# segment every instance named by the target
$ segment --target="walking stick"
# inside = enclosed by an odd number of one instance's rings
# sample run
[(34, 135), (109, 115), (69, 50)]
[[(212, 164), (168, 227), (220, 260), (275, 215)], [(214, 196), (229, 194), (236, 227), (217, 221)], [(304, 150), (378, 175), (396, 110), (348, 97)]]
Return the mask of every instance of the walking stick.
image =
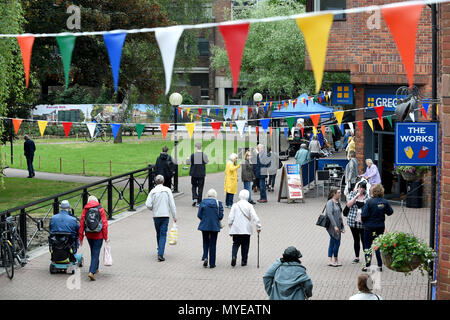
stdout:
[(259, 238), (260, 232), (258, 232), (257, 235), (258, 235), (258, 239), (257, 252), (257, 268), (259, 268), (259, 242), (260, 236)]

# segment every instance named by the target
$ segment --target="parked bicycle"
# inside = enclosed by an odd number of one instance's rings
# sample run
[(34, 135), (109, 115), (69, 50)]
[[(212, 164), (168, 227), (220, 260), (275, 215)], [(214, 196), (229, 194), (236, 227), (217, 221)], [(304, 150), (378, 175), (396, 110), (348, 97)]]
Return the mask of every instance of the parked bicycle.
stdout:
[(4, 223), (1, 224), (1, 260), (4, 268), (9, 279), (12, 279), (14, 275), (14, 271), (15, 259), (19, 265), (23, 267), (27, 262), (26, 249), (22, 240), (17, 230), (14, 217), (7, 217)]
[(85, 138), (87, 142), (93, 142), (100, 138), (101, 138), (102, 141), (106, 142), (110, 141), (112, 137), (111, 132), (107, 132), (107, 131), (103, 125), (99, 124), (97, 124), (97, 127), (92, 138), (89, 132), (86, 134)]

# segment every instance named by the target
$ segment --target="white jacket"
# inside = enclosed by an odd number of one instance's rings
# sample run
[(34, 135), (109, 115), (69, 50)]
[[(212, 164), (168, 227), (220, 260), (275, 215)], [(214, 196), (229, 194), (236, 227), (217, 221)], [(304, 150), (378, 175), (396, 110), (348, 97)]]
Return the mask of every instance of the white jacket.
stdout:
[(176, 209), (174, 200), (172, 192), (169, 188), (161, 184), (159, 184), (151, 190), (148, 196), (146, 201), (146, 205), (148, 209), (153, 211), (153, 217), (170, 217), (170, 213), (172, 213), (173, 218), (176, 218)]
[(252, 222), (255, 222), (257, 230), (261, 230), (261, 224), (259, 218), (256, 213), (253, 206), (248, 201), (244, 200), (240, 200), (232, 206), (228, 219), (228, 223), (230, 228), (229, 233), (231, 235), (241, 234), (245, 234), (252, 235)]

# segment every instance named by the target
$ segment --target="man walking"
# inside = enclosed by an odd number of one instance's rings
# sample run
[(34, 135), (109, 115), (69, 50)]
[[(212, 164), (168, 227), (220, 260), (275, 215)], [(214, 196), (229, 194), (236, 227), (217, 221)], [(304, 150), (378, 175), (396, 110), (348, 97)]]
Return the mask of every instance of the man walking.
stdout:
[(264, 145), (260, 144), (258, 146), (257, 167), (259, 172), (260, 192), (260, 199), (256, 200), (260, 203), (267, 203), (266, 183), (266, 179), (268, 175), (268, 168), (269, 168), (271, 164), (270, 160), (267, 155), (266, 151), (264, 149)]
[(164, 178), (164, 186), (171, 188), (171, 180), (173, 175), (174, 177), (176, 168), (171, 156), (168, 154), (168, 150), (169, 150), (167, 146), (164, 146), (160, 155), (157, 159), (155, 165), (155, 174), (158, 175), (162, 175)]
[(25, 142), (24, 143), (24, 154), (27, 160), (27, 165), (29, 174), (27, 178), (33, 178), (35, 175), (33, 164), (34, 153), (36, 149), (34, 141), (30, 139), (28, 135), (25, 135), (24, 138)]
[(192, 190), (193, 207), (197, 206), (201, 203), (206, 173), (206, 165), (208, 162), (208, 158), (206, 154), (202, 152), (202, 144), (199, 142), (195, 144), (195, 152), (187, 160), (186, 164), (190, 165), (190, 171)]
[(176, 215), (176, 209), (172, 191), (168, 188), (164, 186), (164, 177), (161, 175), (156, 175), (155, 182), (156, 186), (151, 190), (147, 198), (146, 203), (147, 208), (153, 211), (154, 224), (156, 231), (158, 250), (157, 254), (158, 256), (158, 261), (165, 261), (164, 254), (166, 240), (170, 215), (171, 214), (175, 223), (177, 222)]

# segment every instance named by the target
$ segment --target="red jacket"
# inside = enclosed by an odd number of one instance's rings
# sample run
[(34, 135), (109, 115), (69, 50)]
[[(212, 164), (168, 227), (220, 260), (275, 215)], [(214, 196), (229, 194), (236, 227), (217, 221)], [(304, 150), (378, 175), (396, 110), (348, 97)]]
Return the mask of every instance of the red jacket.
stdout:
[[(101, 239), (108, 240), (108, 222), (107, 218), (106, 213), (103, 207), (100, 207), (100, 211), (102, 223), (102, 230), (99, 232), (91, 233), (93, 232), (87, 232), (85, 236), (89, 239), (97, 240)], [(84, 236), (85, 222), (85, 220), (86, 212), (91, 208), (98, 206), (100, 204), (96, 201), (92, 200), (92, 201), (88, 202), (84, 208), (80, 219), (79, 237), (80, 241), (82, 241)]]

